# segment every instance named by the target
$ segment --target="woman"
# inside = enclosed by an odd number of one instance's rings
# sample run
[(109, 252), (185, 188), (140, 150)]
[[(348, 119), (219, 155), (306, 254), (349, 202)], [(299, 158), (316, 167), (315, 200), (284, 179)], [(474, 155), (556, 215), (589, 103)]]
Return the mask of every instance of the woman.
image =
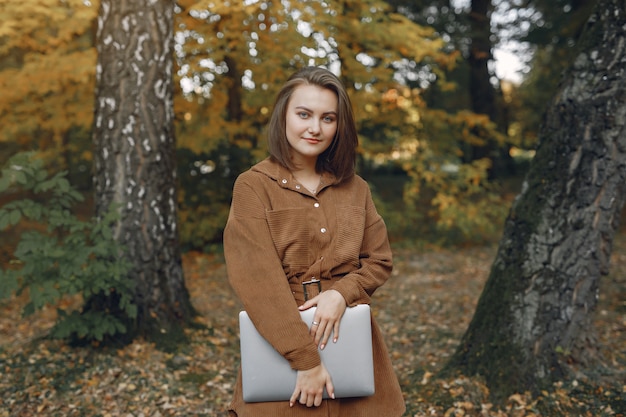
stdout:
[[(380, 331), (372, 319), (375, 395), (360, 398), (322, 399), (324, 388), (333, 398), (334, 389), (328, 372), (321, 361), (318, 351), (341, 336), (340, 320), (347, 306), (370, 303), (370, 296), (389, 278), (392, 268), (392, 255), (384, 222), (375, 209), (367, 183), (354, 172), (358, 139), (350, 100), (338, 77), (323, 68), (307, 67), (292, 75), (278, 94), (268, 127), (269, 157), (238, 177), (234, 187), (231, 209), (224, 236), (224, 248), (229, 280), (257, 329), (298, 373), (291, 400), (282, 402), (250, 403), (243, 402), (240, 372), (229, 412), (231, 416), (246, 417), (284, 416), (397, 417), (405, 413), (404, 401)], [(320, 279), (322, 292), (306, 300), (302, 282)], [(301, 320), (299, 311), (318, 306), (310, 329)]]

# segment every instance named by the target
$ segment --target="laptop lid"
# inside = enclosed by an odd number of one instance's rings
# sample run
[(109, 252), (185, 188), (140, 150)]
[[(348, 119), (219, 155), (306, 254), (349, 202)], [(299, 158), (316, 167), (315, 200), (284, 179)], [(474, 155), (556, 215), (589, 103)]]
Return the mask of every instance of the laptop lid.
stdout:
[[(342, 318), (340, 328), (340, 337), (336, 343), (329, 342), (324, 349), (319, 351), (322, 360), (332, 378), (336, 398), (367, 396), (374, 394), (374, 381), (370, 309), (369, 305), (364, 304), (347, 308)], [(291, 368), (287, 360), (280, 355), (257, 331), (245, 311), (239, 313), (243, 397), (245, 402), (289, 401), (295, 387), (296, 371)], [(303, 321), (310, 327), (315, 313), (315, 307), (300, 312)], [(324, 398), (328, 398), (328, 394), (324, 391)]]

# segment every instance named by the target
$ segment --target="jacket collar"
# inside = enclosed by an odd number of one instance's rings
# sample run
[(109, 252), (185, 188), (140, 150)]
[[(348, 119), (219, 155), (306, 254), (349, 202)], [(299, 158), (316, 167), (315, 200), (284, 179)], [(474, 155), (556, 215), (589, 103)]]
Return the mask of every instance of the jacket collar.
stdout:
[(251, 169), (253, 171), (259, 172), (275, 180), (281, 179), (291, 175), (289, 171), (281, 165), (275, 162), (268, 157), (260, 162), (254, 165)]
[[(255, 165), (251, 169), (254, 171), (259, 172), (271, 178), (279, 183), (283, 188), (291, 188), (292, 184), (296, 182), (290, 170), (268, 157)], [(325, 187), (330, 185), (334, 185), (337, 181), (335, 176), (327, 172), (324, 172), (322, 178), (322, 186), (320, 190)]]

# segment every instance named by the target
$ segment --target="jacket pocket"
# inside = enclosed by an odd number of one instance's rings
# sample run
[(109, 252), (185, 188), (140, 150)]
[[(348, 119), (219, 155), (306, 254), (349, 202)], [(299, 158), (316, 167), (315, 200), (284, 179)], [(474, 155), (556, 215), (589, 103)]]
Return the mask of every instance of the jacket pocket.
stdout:
[(338, 228), (334, 253), (334, 258), (338, 265), (348, 264), (356, 268), (360, 267), (360, 252), (364, 235), (365, 223), (365, 209), (357, 206), (348, 206), (344, 207), (339, 207), (337, 211), (337, 226)]
[(308, 267), (309, 263), (309, 255), (308, 244), (310, 239), (307, 221), (307, 210), (304, 208), (287, 209), (270, 211), (266, 211), (266, 217), (271, 236), (275, 247), (279, 257), (282, 261), (283, 266), (288, 266), (291, 268)]

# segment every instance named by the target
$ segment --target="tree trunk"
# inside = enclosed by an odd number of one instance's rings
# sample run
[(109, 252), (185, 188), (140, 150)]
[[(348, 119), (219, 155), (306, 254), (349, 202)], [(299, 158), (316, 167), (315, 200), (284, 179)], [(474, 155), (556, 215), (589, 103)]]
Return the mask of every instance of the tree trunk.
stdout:
[(591, 18), (581, 41), (581, 51), (545, 116), (537, 152), (520, 194), (512, 205), (496, 257), (473, 318), (446, 370), (458, 370), (467, 375), (479, 374), (484, 376), (495, 399), (502, 399), (512, 393), (537, 390), (559, 378), (568, 376), (571, 364), (586, 366), (593, 364), (596, 345), (592, 324), (592, 315), (597, 303), (600, 276), (608, 273), (613, 238), (617, 228), (626, 193), (626, 53), (626, 0), (603, 0)]
[(243, 116), (242, 99), (241, 95), (242, 91), (242, 75), (238, 67), (237, 61), (230, 56), (226, 55), (224, 59), (228, 67), (228, 71), (226, 75), (229, 81), (228, 84), (228, 98), (227, 107), (228, 111), (227, 116), (228, 120), (234, 122), (241, 122)]
[[(506, 134), (508, 128), (505, 124), (504, 110), (498, 109), (496, 91), (491, 82), (492, 75), (488, 67), (489, 62), (493, 60), (492, 49), (491, 13), (493, 8), (491, 0), (472, 0), (469, 17), (470, 25), (471, 42), (468, 60), (469, 70), (469, 88), (472, 111), (477, 114), (484, 114), (494, 123), (498, 126), (498, 130)], [(489, 171), (490, 175), (496, 177), (510, 174), (514, 172), (514, 164), (512, 158), (509, 154), (509, 147), (489, 140), (481, 146), (472, 145), (466, 160), (471, 161), (488, 157), (493, 163)]]
[[(490, 81), (491, 75), (487, 64), (493, 59), (492, 53), (491, 32), (491, 21), (490, 16), (492, 7), (491, 0), (472, 0), (469, 16), (471, 41), (468, 59), (469, 71), (469, 87), (471, 108), (474, 113), (486, 115), (492, 121), (496, 121), (495, 98), (495, 93)], [(469, 151), (465, 158), (467, 162), (484, 158), (492, 159), (493, 143), (486, 142), (480, 145), (469, 145)]]
[(491, 0), (472, 0), (471, 5), (471, 10), (469, 16), (471, 31), (471, 43), (468, 60), (470, 71), (470, 92), (472, 109), (475, 113), (488, 115), (491, 120), (496, 120), (495, 97), (494, 89), (490, 81), (491, 75), (488, 68), (488, 62), (492, 60), (491, 23), (490, 15), (492, 7)]
[[(175, 142), (173, 122), (173, 22), (174, 0), (102, 0), (98, 18), (97, 49), (98, 53), (95, 113), (93, 130), (95, 149), (95, 195), (97, 216), (101, 216), (112, 203), (119, 204), (121, 216), (112, 229), (117, 241), (125, 246), (126, 255), (133, 265), (129, 278), (136, 288), (134, 300), (138, 307), (138, 315), (131, 333), (154, 337), (172, 338), (172, 332), (178, 332), (194, 313), (184, 282), (180, 250), (178, 245), (177, 206), (175, 179)], [(111, 309), (115, 300), (104, 300), (97, 297), (86, 304), (88, 308)]]

